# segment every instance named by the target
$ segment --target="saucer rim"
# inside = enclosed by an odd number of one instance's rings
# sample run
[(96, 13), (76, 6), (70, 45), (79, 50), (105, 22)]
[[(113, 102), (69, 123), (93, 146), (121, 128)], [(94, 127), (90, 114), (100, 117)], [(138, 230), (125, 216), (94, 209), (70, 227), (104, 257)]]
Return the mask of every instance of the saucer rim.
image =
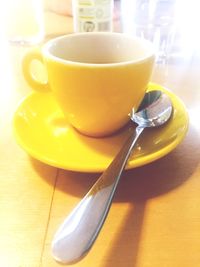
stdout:
[[(184, 110), (185, 119), (184, 124), (185, 128), (171, 143), (158, 150), (153, 153), (148, 154), (144, 156), (141, 156), (137, 158), (132, 158), (127, 164), (125, 169), (128, 170), (143, 166), (155, 161), (165, 156), (175, 149), (181, 142), (184, 138), (187, 133), (189, 126), (189, 117), (185, 106), (181, 99), (174, 93), (168, 89), (158, 84), (154, 83), (150, 83), (148, 91), (155, 90), (155, 89), (163, 91), (169, 95), (171, 99), (175, 99), (177, 103), (176, 108)], [(31, 98), (33, 94), (38, 94), (37, 92), (33, 92), (24, 97), (20, 102), (14, 114), (13, 119), (13, 133), (16, 140), (20, 147), (24, 150), (32, 157), (44, 163), (53, 167), (71, 171), (93, 173), (103, 172), (107, 168), (99, 165), (99, 166), (92, 164), (90, 168), (86, 167), (80, 164), (78, 167), (77, 161), (75, 164), (70, 163), (69, 165), (60, 163), (59, 162), (44, 155), (36, 151), (28, 145), (22, 140), (17, 132), (16, 121), (17, 114), (21, 107), (24, 102)], [(111, 162), (112, 158), (110, 161)], [(108, 164), (109, 166), (109, 161)]]

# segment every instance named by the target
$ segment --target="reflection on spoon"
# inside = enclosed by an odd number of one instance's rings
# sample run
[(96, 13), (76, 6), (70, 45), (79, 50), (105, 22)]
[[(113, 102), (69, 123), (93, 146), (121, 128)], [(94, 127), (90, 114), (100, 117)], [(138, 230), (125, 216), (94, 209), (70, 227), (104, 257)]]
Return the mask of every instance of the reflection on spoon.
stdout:
[(155, 127), (160, 126), (167, 122), (171, 116), (173, 110), (171, 100), (167, 95), (160, 91), (149, 91), (145, 96), (137, 112), (130, 115), (132, 121), (138, 124), (137, 128), (132, 130), (131, 135), (127, 140), (117, 155), (109, 166), (100, 177), (87, 194), (75, 208), (60, 227), (57, 232), (52, 243), (52, 252), (55, 259), (59, 262), (68, 264), (73, 263), (81, 259), (88, 252), (98, 235), (105, 220), (112, 202), (113, 197), (123, 171), (126, 165), (135, 144), (141, 134), (146, 127)]

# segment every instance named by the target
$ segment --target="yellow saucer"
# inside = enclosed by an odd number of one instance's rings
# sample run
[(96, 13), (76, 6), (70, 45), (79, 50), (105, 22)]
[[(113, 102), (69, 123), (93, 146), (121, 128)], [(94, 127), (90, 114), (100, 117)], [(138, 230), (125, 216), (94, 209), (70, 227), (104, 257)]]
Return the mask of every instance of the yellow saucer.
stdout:
[[(37, 159), (47, 164), (57, 167), (70, 170), (85, 172), (101, 172), (107, 167), (120, 148), (127, 137), (130, 125), (121, 130), (114, 135), (103, 138), (93, 138), (85, 136), (79, 133), (71, 126), (67, 122), (64, 118), (59, 108), (52, 97), (50, 93), (43, 94), (34, 92), (23, 100), (14, 114), (14, 133), (17, 141), (28, 154)], [(156, 160), (167, 154), (175, 148), (182, 140), (187, 132), (188, 124), (188, 116), (185, 107), (178, 97), (171, 92), (156, 84), (149, 84), (149, 90), (159, 89), (165, 92), (170, 96), (174, 106), (174, 110), (173, 115), (169, 122), (164, 126), (159, 128), (145, 130), (143, 134), (139, 140), (134, 152), (127, 165), (127, 169), (138, 167)]]

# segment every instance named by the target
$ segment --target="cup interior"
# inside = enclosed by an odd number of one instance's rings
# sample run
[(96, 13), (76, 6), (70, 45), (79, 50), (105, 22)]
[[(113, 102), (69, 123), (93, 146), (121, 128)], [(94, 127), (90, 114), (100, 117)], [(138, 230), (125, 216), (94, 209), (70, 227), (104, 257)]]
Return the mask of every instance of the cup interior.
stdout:
[(76, 63), (91, 64), (112, 64), (130, 62), (136, 62), (144, 60), (153, 55), (154, 53), (152, 44), (149, 41), (119, 33), (96, 33), (80, 33), (72, 34), (56, 38), (47, 43), (44, 49), (46, 55), (56, 60), (64, 62), (68, 61)]

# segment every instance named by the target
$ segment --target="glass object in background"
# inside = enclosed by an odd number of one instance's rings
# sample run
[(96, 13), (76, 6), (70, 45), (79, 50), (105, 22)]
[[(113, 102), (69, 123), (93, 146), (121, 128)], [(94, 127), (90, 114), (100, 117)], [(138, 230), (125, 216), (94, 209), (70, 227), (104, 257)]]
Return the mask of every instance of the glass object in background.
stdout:
[(83, 32), (102, 31), (110, 31), (112, 30), (113, 8), (113, 0), (73, 0), (73, 4), (74, 26), (74, 31), (77, 32)]
[(138, 36), (152, 41), (155, 47), (157, 54), (156, 62), (162, 62), (166, 60), (170, 52), (174, 40), (176, 29), (174, 22), (175, 14), (175, 8), (176, 0), (121, 0), (122, 26), (123, 32), (134, 34)]
[(7, 0), (5, 3), (6, 11), (4, 15), (4, 24), (6, 38), (12, 43), (22, 45), (32, 45), (40, 43), (44, 37), (44, 30), (43, 7), (43, 0)]

